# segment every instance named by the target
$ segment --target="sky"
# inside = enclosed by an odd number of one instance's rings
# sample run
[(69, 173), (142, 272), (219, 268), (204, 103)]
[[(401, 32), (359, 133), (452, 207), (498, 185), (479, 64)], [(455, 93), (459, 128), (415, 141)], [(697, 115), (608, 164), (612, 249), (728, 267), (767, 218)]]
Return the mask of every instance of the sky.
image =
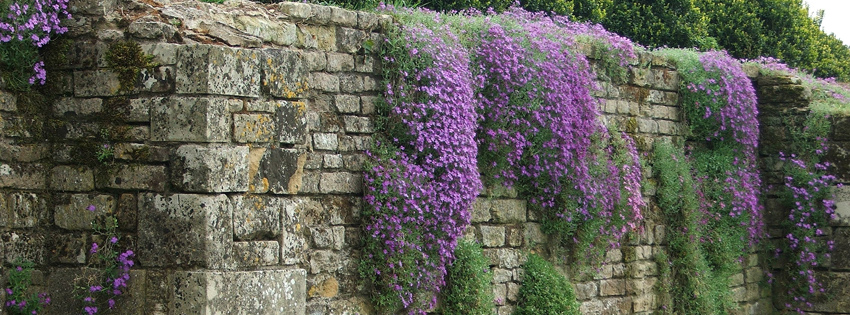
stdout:
[(812, 16), (820, 9), (826, 10), (825, 11), (822, 27), (827, 34), (834, 33), (836, 37), (842, 40), (845, 45), (850, 45), (850, 0), (804, 0), (809, 6), (809, 11)]

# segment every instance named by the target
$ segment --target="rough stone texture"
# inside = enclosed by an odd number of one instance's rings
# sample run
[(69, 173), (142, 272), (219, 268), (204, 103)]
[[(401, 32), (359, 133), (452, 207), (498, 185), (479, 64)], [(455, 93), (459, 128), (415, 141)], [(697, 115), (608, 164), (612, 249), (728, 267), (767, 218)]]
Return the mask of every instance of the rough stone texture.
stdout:
[(305, 93), (308, 89), (307, 72), (307, 67), (304, 56), (300, 51), (281, 49), (268, 49), (263, 51), (265, 59), (263, 63), (263, 90), (275, 97), (291, 99), (300, 98), (304, 97)]
[(302, 269), (287, 269), (283, 270), (248, 271), (230, 272), (202, 271), (182, 271), (174, 273), (173, 290), (175, 298), (168, 314), (238, 314), (242, 315), (257, 314), (305, 315), (306, 301), (306, 272)]
[(233, 242), (233, 256), (235, 260), (235, 264), (240, 267), (273, 266), (279, 263), (280, 248), (278, 241), (253, 241), (249, 242)]
[[(93, 230), (92, 223), (97, 218), (105, 214), (112, 214), (115, 210), (116, 201), (114, 197), (110, 195), (101, 195), (76, 194), (72, 195), (65, 195), (57, 197), (56, 206), (54, 212), (54, 222), (59, 227), (68, 230)], [(88, 208), (91, 205), (95, 206), (95, 211), (89, 211)]]
[(274, 137), (276, 129), (274, 120), (270, 114), (234, 114), (233, 138), (233, 142), (244, 143), (271, 142)]
[(248, 165), (248, 147), (242, 146), (216, 146), (184, 145), (175, 150), (174, 168), (176, 172), (174, 185), (185, 191), (196, 192), (243, 192), (248, 191), (249, 178)]
[(56, 166), (51, 171), (51, 175), (50, 188), (55, 190), (66, 191), (88, 191), (94, 189), (94, 174), (91, 169), (79, 166)]
[(226, 142), (230, 140), (231, 124), (230, 111), (243, 108), (241, 102), (225, 99), (201, 97), (171, 97), (167, 98), (159, 98), (151, 100), (150, 118), (151, 122), (151, 141), (213, 142)]
[(278, 127), (277, 134), (277, 141), (289, 144), (300, 144), (304, 143), (306, 134), (306, 103), (299, 101), (295, 101), (289, 102), (281, 101), (277, 103), (277, 109), (275, 117), (275, 122)]
[(258, 175), (264, 183), (268, 183), (271, 192), (275, 194), (296, 194), (302, 186), (303, 167), (307, 157), (305, 153), (296, 149), (268, 149), (262, 157), (259, 167)]
[(270, 240), (275, 239), (280, 235), (281, 231), (280, 221), (281, 219), (281, 209), (274, 203), (270, 202), (272, 199), (254, 195), (249, 195), (245, 196), (236, 196), (232, 197), (234, 206), (233, 215), (234, 235), (235, 239), (240, 241), (255, 240)]
[(212, 94), (234, 96), (256, 97), (260, 95), (261, 66), (258, 52), (249, 50), (209, 45), (188, 45), (179, 47), (179, 58), (176, 67), (176, 92), (182, 94)]
[(47, 223), (49, 214), (47, 206), (48, 200), (42, 195), (34, 193), (22, 192), (14, 193), (0, 193), (0, 227), (16, 229), (21, 228), (33, 228)]
[(224, 195), (201, 195), (179, 194), (170, 195), (142, 194), (139, 199), (139, 219), (138, 258), (142, 265), (156, 267), (179, 266), (197, 266), (212, 269), (220, 269), (232, 265), (232, 252), (233, 234), (231, 201)]
[(115, 169), (98, 171), (96, 182), (98, 188), (105, 188), (127, 190), (139, 190), (164, 191), (168, 181), (165, 167), (156, 165), (118, 165)]

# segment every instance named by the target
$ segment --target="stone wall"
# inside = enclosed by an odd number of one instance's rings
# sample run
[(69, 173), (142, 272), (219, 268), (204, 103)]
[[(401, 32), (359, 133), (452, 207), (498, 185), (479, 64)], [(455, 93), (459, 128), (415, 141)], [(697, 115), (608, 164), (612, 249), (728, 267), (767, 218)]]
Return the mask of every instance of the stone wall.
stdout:
[[(784, 77), (763, 77), (755, 80), (760, 101), (759, 105), (761, 128), (760, 151), (764, 184), (768, 189), (764, 197), (765, 203), (765, 217), (769, 235), (774, 242), (784, 238), (785, 233), (779, 224), (788, 217), (790, 209), (780, 203), (776, 192), (785, 185), (780, 172), (783, 165), (779, 158), (779, 152), (790, 152), (790, 136), (786, 126), (791, 125), (799, 128), (809, 112), (812, 101), (812, 91), (803, 85), (800, 79)], [(825, 287), (827, 293), (814, 299), (812, 306), (802, 308), (809, 314), (846, 314), (850, 307), (850, 289), (847, 285), (850, 281), (850, 190), (846, 187), (834, 188), (837, 218), (824, 229), (826, 235), (822, 241), (833, 240), (836, 246), (828, 263), (815, 269), (816, 277)], [(845, 184), (850, 183), (850, 161), (847, 154), (850, 149), (850, 117), (836, 116), (829, 119), (832, 127), (828, 142), (829, 150), (825, 159), (834, 166), (829, 170), (838, 177), (838, 182)], [(773, 286), (773, 303), (776, 308), (782, 308), (788, 298), (781, 286)], [(782, 264), (768, 264), (767, 268), (777, 275), (781, 272)]]
[[(18, 257), (37, 263), (35, 284), (54, 298), (49, 314), (62, 314), (79, 307), (70, 294), (73, 279), (85, 273), (90, 243), (97, 239), (89, 223), (97, 214), (110, 213), (117, 217), (128, 246), (138, 254), (129, 292), (118, 304), (121, 314), (355, 314), (371, 314), (368, 291), (357, 275), (361, 234), (360, 223), (364, 153), (370, 145), (381, 68), (376, 54), (390, 17), (302, 3), (259, 4), (231, 1), (221, 5), (163, 0), (74, 0), (68, 42), (49, 48), (65, 58), (51, 58), (50, 82), (42, 91), (45, 96), (0, 92), (0, 241), (0, 254), (7, 268)], [(663, 296), (655, 290), (659, 271), (653, 256), (666, 249), (664, 221), (654, 201), (654, 191), (646, 188), (647, 219), (622, 248), (608, 252), (598, 275), (573, 279), (583, 314), (649, 314), (663, 309)], [(512, 190), (486, 189), (472, 211), (472, 224), (465, 237), (480, 241), (491, 262), (499, 314), (510, 314), (514, 308), (527, 252), (535, 252), (559, 261), (536, 216)], [(648, 152), (657, 138), (681, 138), (685, 132), (678, 97), (679, 76), (670, 61), (643, 52), (630, 68), (627, 83), (600, 77), (598, 94), (606, 120), (616, 123), (635, 137), (642, 152)], [(737, 314), (762, 314), (771, 309), (767, 290), (761, 289), (763, 272), (754, 253), (741, 263), (741, 272), (733, 277), (733, 293), (741, 306)], [(151, 67), (141, 67), (135, 83), (125, 83), (108, 57), (117, 54), (114, 44), (127, 41), (139, 43), (143, 52), (154, 56)], [(114, 158), (95, 159), (105, 144), (114, 149)], [(90, 203), (98, 207), (94, 214), (84, 210)], [(848, 232), (836, 226), (834, 235)]]

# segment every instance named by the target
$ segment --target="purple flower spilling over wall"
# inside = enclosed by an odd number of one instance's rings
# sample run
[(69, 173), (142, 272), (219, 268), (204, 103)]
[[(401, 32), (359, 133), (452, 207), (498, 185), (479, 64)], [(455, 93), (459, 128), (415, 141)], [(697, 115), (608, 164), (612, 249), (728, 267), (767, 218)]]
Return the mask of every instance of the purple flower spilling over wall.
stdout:
[[(21, 0), (8, 2), (10, 7), (0, 8), (0, 44), (12, 41), (29, 42), (33, 45), (33, 49), (42, 47), (50, 41), (52, 34), (62, 34), (67, 32), (67, 28), (60, 25), (61, 19), (70, 19), (71, 15), (68, 11), (68, 0)], [(29, 80), (30, 85), (36, 83), (45, 84), (46, 74), (43, 61), (39, 61), (32, 65), (34, 74)]]
[[(378, 144), (380, 152), (386, 150), (394, 153), (370, 153), (375, 165), (366, 172), (366, 230), (368, 234), (367, 259), (373, 262), (371, 273), (378, 292), (397, 296), (400, 303), (378, 301), (379, 306), (391, 309), (403, 309), (410, 313), (422, 313), (436, 304), (435, 294), (443, 286), (446, 267), (452, 260), (457, 239), (469, 224), (470, 216), (469, 211), (481, 187), (476, 165), (477, 148), (475, 142), (476, 115), (468, 53), (447, 28), (432, 30), (422, 25), (405, 25), (400, 31), (407, 44), (405, 60), (428, 60), (427, 66), (420, 67), (401, 73), (399, 83), (388, 87), (388, 101), (393, 107), (387, 118), (395, 124), (401, 124), (407, 135), (405, 139), (388, 139), (389, 143)], [(385, 60), (391, 64), (397, 60)]]

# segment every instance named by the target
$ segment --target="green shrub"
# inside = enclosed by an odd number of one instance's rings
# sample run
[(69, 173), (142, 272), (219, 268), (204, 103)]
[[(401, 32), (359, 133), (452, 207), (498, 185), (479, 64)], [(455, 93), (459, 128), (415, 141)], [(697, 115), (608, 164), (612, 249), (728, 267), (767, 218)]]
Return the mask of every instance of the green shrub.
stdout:
[(548, 262), (540, 256), (532, 254), (524, 266), (525, 272), (524, 278), (519, 292), (517, 309), (514, 315), (552, 315), (579, 314), (579, 307), (572, 286), (566, 278), (562, 275)]
[(491, 287), (492, 274), (489, 270), (489, 259), (484, 256), (479, 245), (475, 243), (460, 240), (455, 250), (455, 261), (447, 268), (446, 285), (443, 291), (444, 299), (443, 315), (466, 315), (491, 314), (494, 305)]

